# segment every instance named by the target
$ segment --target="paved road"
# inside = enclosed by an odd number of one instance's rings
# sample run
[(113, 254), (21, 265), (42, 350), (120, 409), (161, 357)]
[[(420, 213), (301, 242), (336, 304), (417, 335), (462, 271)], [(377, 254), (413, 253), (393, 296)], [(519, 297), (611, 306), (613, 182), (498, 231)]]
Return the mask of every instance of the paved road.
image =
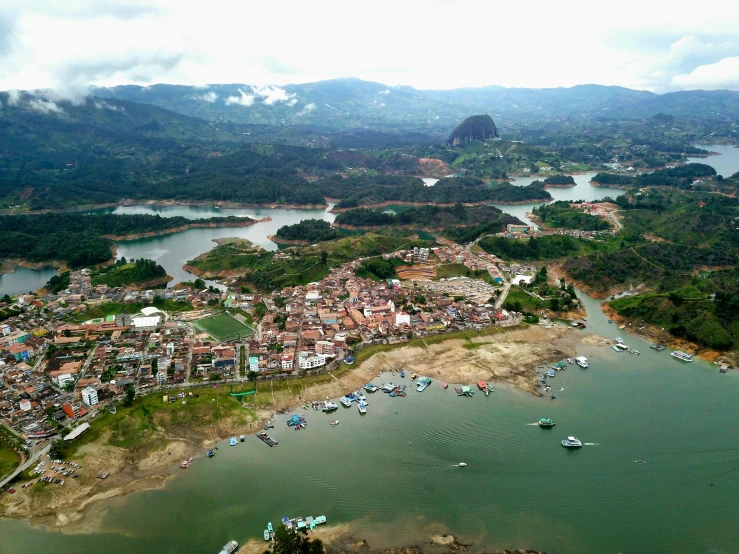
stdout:
[(51, 443), (49, 443), (40, 450), (32, 454), (26, 462), (22, 464), (12, 473), (1, 481), (0, 482), (0, 488), (4, 487), (8, 483), (24, 470), (30, 467), (35, 465), (37, 461), (41, 456), (46, 454), (49, 450)]

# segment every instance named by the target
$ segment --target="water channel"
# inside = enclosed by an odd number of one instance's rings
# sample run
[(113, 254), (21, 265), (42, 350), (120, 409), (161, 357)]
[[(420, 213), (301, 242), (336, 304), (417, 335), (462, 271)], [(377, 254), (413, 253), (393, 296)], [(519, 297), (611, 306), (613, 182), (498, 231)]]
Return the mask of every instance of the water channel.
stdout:
[[(330, 524), (354, 522), (354, 532), (377, 547), (421, 540), (433, 532), (453, 532), (465, 540), (490, 548), (531, 548), (560, 553), (605, 552), (723, 552), (739, 550), (737, 489), (739, 478), (739, 373), (720, 374), (715, 366), (699, 360), (688, 364), (651, 349), (646, 341), (608, 324), (595, 301), (581, 294), (588, 310), (588, 330), (612, 338), (619, 335), (642, 355), (619, 354), (606, 347), (582, 347), (581, 352), (592, 360), (587, 371), (571, 365), (553, 380), (557, 400), (537, 397), (502, 385), (489, 397), (459, 398), (436, 382), (422, 394), (411, 390), (407, 398), (394, 399), (380, 393), (370, 396), (368, 414), (362, 418), (355, 409), (340, 409), (338, 428), (327, 425), (336, 416), (307, 411), (308, 429), (297, 433), (288, 429), (280, 416), (272, 433), (281, 443), (271, 450), (253, 436), (232, 448), (223, 442), (215, 459), (198, 458), (189, 471), (178, 470), (164, 488), (105, 501), (92, 508), (97, 532), (61, 533), (10, 520), (0, 520), (0, 553), (73, 552), (77, 554), (192, 553), (216, 552), (226, 540), (260, 537), (267, 521), (277, 522), (285, 515), (326, 515)], [(571, 434), (588, 444), (578, 451), (566, 451), (558, 442)], [(553, 417), (558, 426), (546, 431), (533, 424), (541, 417)]]

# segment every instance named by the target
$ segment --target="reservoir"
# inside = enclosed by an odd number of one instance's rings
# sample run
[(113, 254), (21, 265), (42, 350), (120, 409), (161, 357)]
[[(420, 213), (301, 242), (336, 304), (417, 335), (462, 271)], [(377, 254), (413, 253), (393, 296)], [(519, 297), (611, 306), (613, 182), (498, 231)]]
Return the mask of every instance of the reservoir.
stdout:
[(688, 158), (688, 163), (701, 163), (712, 166), (716, 170), (718, 174), (728, 178), (739, 171), (739, 148), (732, 145), (718, 144), (711, 145), (701, 144), (694, 144), (693, 146), (712, 152), (720, 154), (706, 157), (707, 158), (699, 157)]
[[(423, 394), (411, 389), (406, 398), (391, 398), (378, 392), (368, 396), (368, 414), (360, 417), (355, 407), (330, 415), (307, 410), (308, 429), (296, 433), (285, 425), (286, 416), (279, 416), (271, 433), (280, 445), (270, 449), (253, 436), (231, 448), (224, 441), (214, 459), (197, 458), (189, 471), (179, 470), (163, 489), (136, 493), (96, 504), (89, 515), (97, 531), (79, 530), (74, 535), (32, 527), (22, 521), (0, 520), (1, 553), (73, 552), (77, 554), (214, 553), (229, 539), (260, 538), (268, 520), (278, 524), (283, 516), (327, 515), (329, 525), (354, 522), (353, 533), (376, 547), (412, 543), (433, 533), (454, 532), (464, 542), (491, 548), (530, 548), (555, 553), (612, 552), (726, 552), (739, 550), (737, 489), (739, 480), (739, 373), (720, 374), (716, 366), (699, 360), (684, 364), (664, 352), (652, 351), (647, 342), (607, 323), (595, 300), (580, 294), (588, 310), (588, 330), (610, 338), (620, 336), (642, 355), (617, 353), (605, 346), (582, 347), (581, 353), (591, 358), (588, 370), (571, 365), (552, 380), (556, 400), (538, 397), (501, 385), (489, 396), (458, 397), (435, 381)], [(565, 451), (559, 441), (573, 434), (586, 444), (580, 451)], [(557, 426), (547, 431), (533, 424), (541, 417), (553, 417)], [(342, 424), (332, 429), (328, 421), (338, 418)]]
[(37, 290), (43, 287), (48, 281), (52, 277), (58, 273), (55, 269), (36, 270), (17, 266), (14, 273), (0, 274), (0, 296), (7, 294), (11, 296), (22, 294)]

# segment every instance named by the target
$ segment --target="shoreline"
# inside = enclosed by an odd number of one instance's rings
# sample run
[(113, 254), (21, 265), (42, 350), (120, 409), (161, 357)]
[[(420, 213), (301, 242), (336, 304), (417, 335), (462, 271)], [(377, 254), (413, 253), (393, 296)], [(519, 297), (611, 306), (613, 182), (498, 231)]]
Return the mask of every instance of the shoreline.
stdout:
[[(457, 203), (414, 202), (404, 201), (384, 201), (384, 202), (346, 208), (340, 208), (334, 207), (329, 210), (329, 213), (339, 213), (359, 208), (363, 208), (372, 209), (386, 207), (396, 205), (421, 207), (422, 206), (454, 207)], [(464, 202), (458, 203), (468, 207), (486, 205), (522, 205), (536, 203), (545, 203), (554, 200), (551, 197), (546, 199), (530, 199), (512, 202), (513, 201), (502, 201), (490, 200), (475, 202)]]
[[(432, 376), (438, 387), (443, 382), (474, 385), (479, 378), (499, 384), (505, 383), (536, 396), (542, 396), (536, 380), (538, 366), (575, 354), (577, 345), (600, 344), (603, 338), (596, 335), (572, 333), (569, 327), (557, 325), (549, 329), (539, 326), (504, 328), (488, 327), (480, 334), (465, 331), (425, 337), (426, 349), (437, 352), (434, 363), (429, 364), (424, 356), (415, 356), (416, 361), (407, 363), (414, 355), (425, 351), (420, 339), (415, 339), (406, 344), (370, 346), (355, 352), (357, 362), (352, 367), (343, 364), (322, 379), (314, 380), (309, 388), (297, 395), (288, 390), (280, 393), (270, 406), (244, 405), (254, 412), (249, 426), (241, 425), (237, 434), (251, 435), (260, 431), (263, 423), (274, 412), (284, 410), (291, 412), (311, 401), (338, 397), (362, 386), (380, 373), (394, 369), (395, 361), (408, 366), (405, 370), (413, 370), (414, 364), (422, 374)], [(90, 473), (63, 492), (69, 494), (54, 497), (56, 503), (48, 506), (42, 494), (30, 496), (19, 487), (20, 493), (2, 500), (4, 517), (29, 521), (33, 525), (47, 525), (73, 532), (83, 525), (88, 528), (95, 523), (89, 520), (90, 507), (103, 500), (126, 495), (139, 490), (149, 490), (161, 487), (176, 473), (179, 462), (190, 456), (203, 460), (206, 450), (236, 432), (227, 420), (220, 428), (211, 430), (214, 436), (204, 437), (197, 426), (179, 432), (177, 436), (170, 436), (165, 428), (161, 430), (164, 448), (138, 452), (107, 445), (109, 434), (103, 433), (93, 441), (82, 445), (78, 453), (70, 458), (82, 463)], [(96, 481), (93, 473), (99, 470), (111, 471), (106, 481)], [(449, 363), (447, 359), (455, 359), (457, 363)]]
[(244, 221), (232, 221), (201, 223), (196, 223), (197, 221), (176, 227), (141, 233), (136, 233), (125, 235), (101, 235), (101, 237), (112, 241), (121, 242), (166, 235), (174, 234), (195, 228), (215, 228), (238, 227), (249, 227), (265, 220), (255, 220), (251, 218), (244, 218)]

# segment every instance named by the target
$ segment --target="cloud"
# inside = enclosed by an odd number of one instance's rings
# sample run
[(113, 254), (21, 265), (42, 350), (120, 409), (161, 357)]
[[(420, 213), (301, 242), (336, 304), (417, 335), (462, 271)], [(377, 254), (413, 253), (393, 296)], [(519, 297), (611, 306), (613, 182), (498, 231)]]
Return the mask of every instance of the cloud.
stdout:
[(298, 112), (295, 115), (295, 117), (300, 117), (308, 114), (316, 109), (316, 104), (311, 102), (304, 107)]
[(7, 91), (6, 92), (8, 96), (8, 97), (7, 101), (9, 106), (14, 106), (19, 102), (20, 98), (20, 91), (16, 89), (11, 89)]
[(688, 73), (679, 74), (673, 77), (671, 82), (676, 87), (682, 89), (724, 89), (739, 90), (739, 56), (722, 58), (719, 62), (699, 66)]
[(98, 109), (106, 109), (111, 111), (120, 112), (125, 112), (125, 108), (121, 106), (112, 105), (107, 102), (103, 100), (97, 100), (97, 98), (94, 102), (94, 106)]
[(32, 98), (29, 102), (29, 108), (35, 111), (45, 114), (56, 113), (60, 114), (65, 113), (63, 109), (58, 106), (55, 102), (41, 98)]
[(211, 91), (199, 96), (196, 96), (195, 99), (204, 101), (209, 103), (213, 103), (219, 98), (218, 94), (212, 91)]
[(225, 100), (226, 105), (240, 105), (245, 107), (249, 107), (253, 105), (255, 101), (255, 96), (248, 94), (239, 88), (240, 96), (230, 96)]
[(252, 86), (252, 91), (256, 96), (264, 99), (263, 102), (267, 105), (273, 105), (279, 102), (283, 102), (291, 106), (295, 105), (297, 103), (296, 94), (292, 93), (287, 93), (287, 91), (277, 86)]
[(390, 90), (387, 88), (377, 93), (383, 95), (388, 95), (390, 94)]

